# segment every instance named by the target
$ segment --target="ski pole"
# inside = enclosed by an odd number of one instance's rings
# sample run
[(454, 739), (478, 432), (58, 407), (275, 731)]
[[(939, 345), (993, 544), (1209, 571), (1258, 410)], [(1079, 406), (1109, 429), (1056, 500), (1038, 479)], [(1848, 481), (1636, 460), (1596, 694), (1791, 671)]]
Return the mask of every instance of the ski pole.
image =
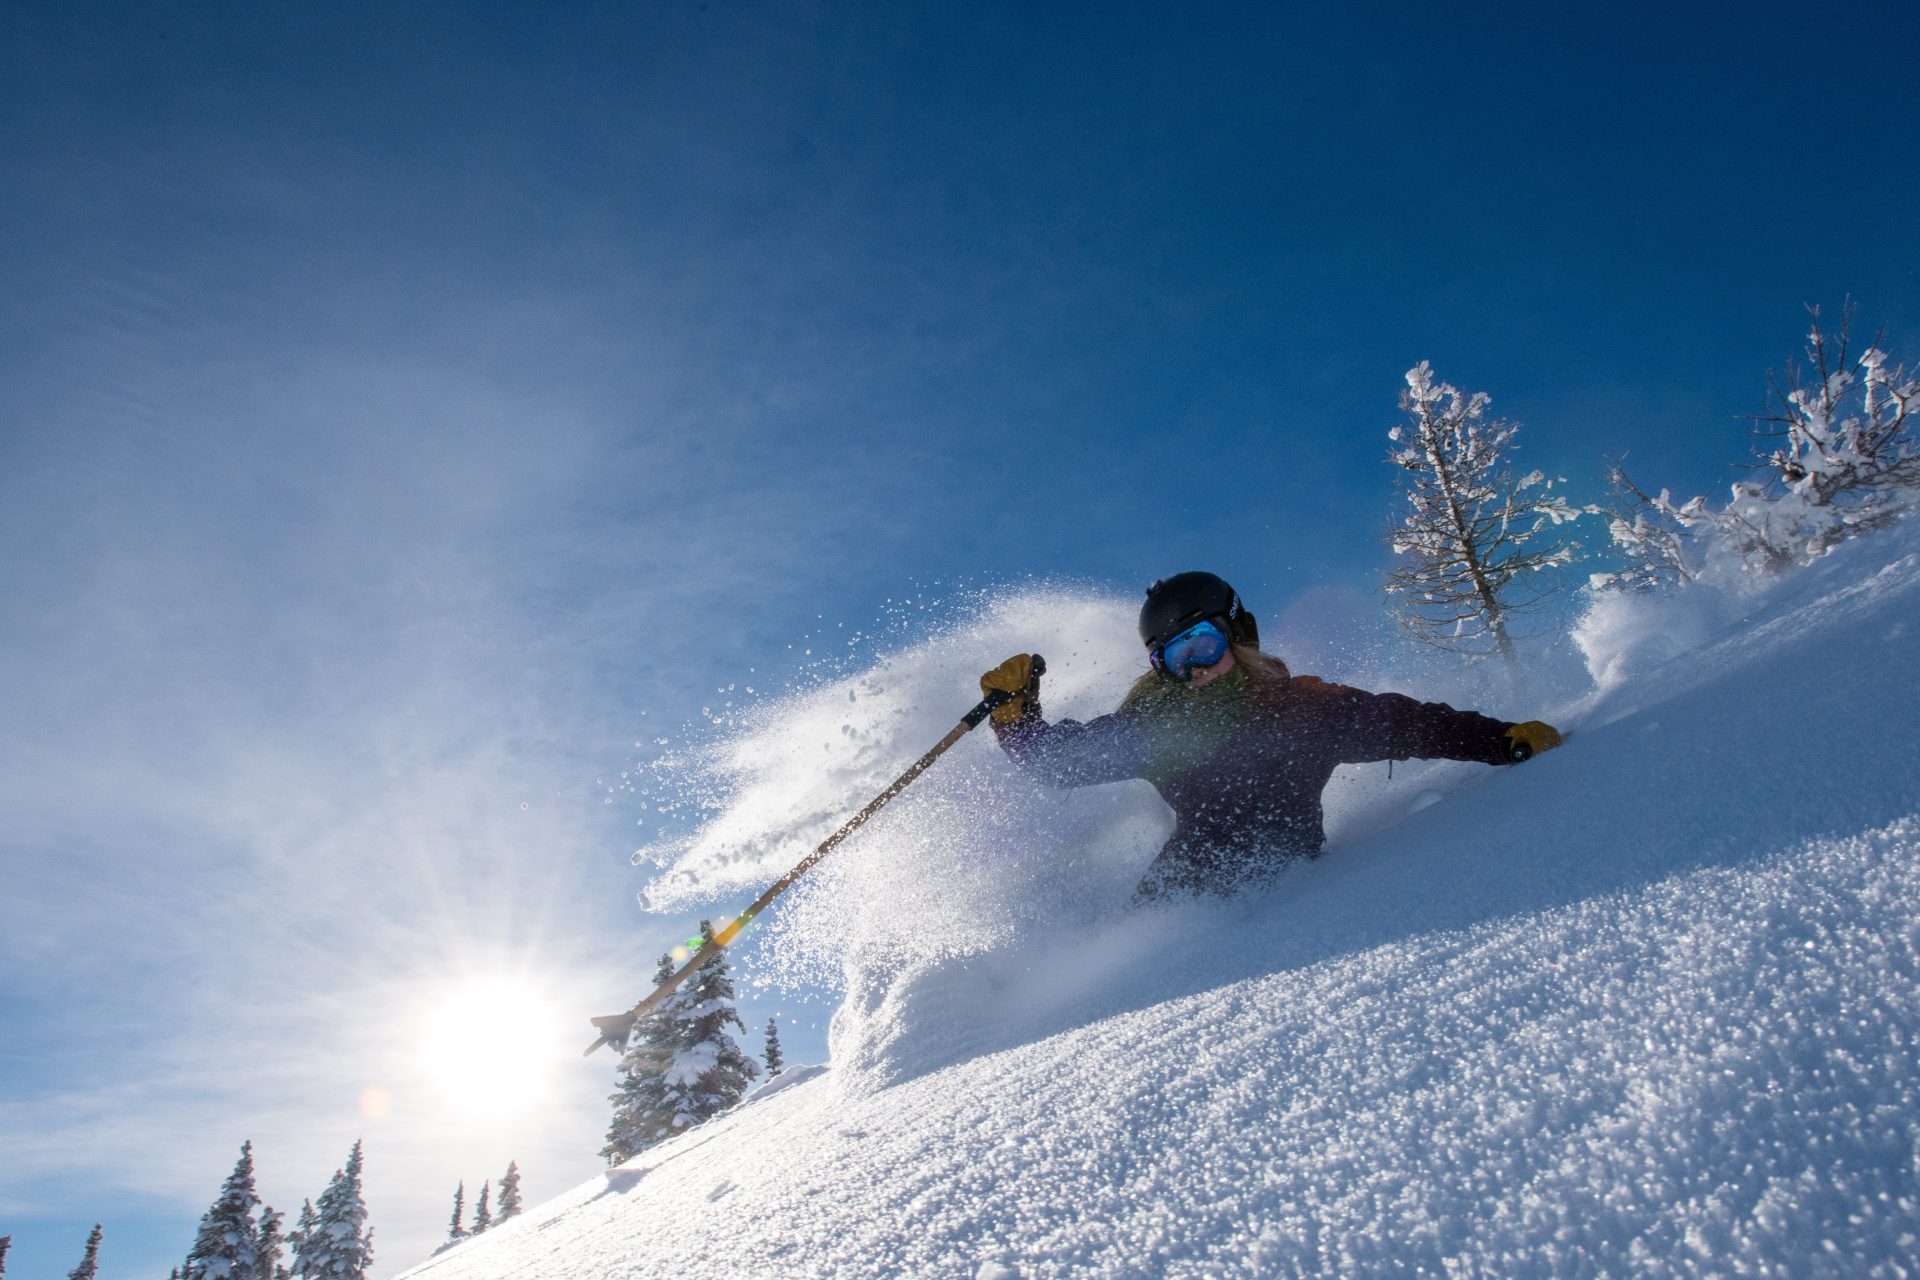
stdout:
[[(799, 878), (896, 796), (962, 737), (986, 719), (992, 711), (1019, 696), (1006, 690), (991, 690), (943, 739), (776, 883), (769, 888), (742, 913), (702, 945), (686, 963), (663, 982), (651, 994), (625, 1013), (591, 1018), (599, 1034), (582, 1055), (589, 1056), (604, 1044), (623, 1046), (639, 1020), (656, 1008), (692, 973), (734, 940), (757, 916)], [(1033, 656), (1032, 675), (1036, 679), (1046, 671), (1043, 657)]]

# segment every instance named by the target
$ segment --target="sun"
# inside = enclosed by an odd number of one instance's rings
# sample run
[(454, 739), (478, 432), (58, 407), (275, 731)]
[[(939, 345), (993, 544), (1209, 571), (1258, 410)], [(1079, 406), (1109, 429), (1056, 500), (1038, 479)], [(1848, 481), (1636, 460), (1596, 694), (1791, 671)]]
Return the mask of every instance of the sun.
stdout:
[(548, 1094), (565, 1042), (558, 1002), (521, 976), (492, 975), (467, 977), (434, 996), (430, 1013), (422, 1021), (416, 1063), (441, 1106), (464, 1116), (501, 1119), (539, 1103)]

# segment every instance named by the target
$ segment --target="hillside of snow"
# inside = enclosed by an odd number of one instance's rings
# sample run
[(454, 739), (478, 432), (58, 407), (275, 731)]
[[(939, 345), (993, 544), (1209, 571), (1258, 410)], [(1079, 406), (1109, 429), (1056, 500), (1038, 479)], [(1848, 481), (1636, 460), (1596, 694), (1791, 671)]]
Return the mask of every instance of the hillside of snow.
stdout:
[[(1577, 631), (1586, 668), (1528, 690), (1395, 684), (1391, 672), (1318, 671), (1517, 717), (1542, 714), (1573, 730), (1565, 748), (1513, 770), (1449, 764), (1343, 771), (1329, 795), (1331, 847), (1262, 894), (1130, 911), (1125, 894), (1167, 825), (1153, 793), (1136, 783), (1063, 795), (1025, 783), (978, 733), (831, 862), (753, 943), (748, 967), (843, 983), (830, 1067), (794, 1068), (733, 1111), (406, 1273), (434, 1280), (740, 1276), (1914, 1275), (1920, 1263), (1920, 523), (1844, 548), (1771, 590), (1599, 605)], [(744, 726), (720, 760), (730, 799), (655, 886), (661, 901), (683, 903), (771, 880), (872, 781), (889, 779), (968, 704), (970, 674), (1022, 647), (1049, 652), (1048, 713), (1096, 714), (1137, 664), (1122, 605), (1085, 601), (1067, 618), (1056, 601), (1028, 613), (1016, 604)]]

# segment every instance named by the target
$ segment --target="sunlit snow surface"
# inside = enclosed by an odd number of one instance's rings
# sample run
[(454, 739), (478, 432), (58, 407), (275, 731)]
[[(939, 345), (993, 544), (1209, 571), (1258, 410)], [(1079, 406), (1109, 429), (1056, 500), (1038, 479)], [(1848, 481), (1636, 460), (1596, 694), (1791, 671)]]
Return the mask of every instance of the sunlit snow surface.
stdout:
[[(956, 874), (985, 921), (950, 946), (891, 943), (884, 963), (852, 965), (835, 1060), (409, 1274), (458, 1277), (799, 1276), (1906, 1275), (1920, 1268), (1920, 680), (1920, 529), (1848, 547), (1764, 598), (1687, 603), (1688, 648), (1674, 658), (1657, 609), (1634, 606), (1592, 619), (1581, 635), (1601, 684), (1555, 709), (1576, 731), (1564, 749), (1513, 771), (1452, 766), (1363, 783), (1371, 816), (1262, 896), (1128, 913), (1098, 899), (1045, 925), (1009, 905), (1034, 885), (1072, 901), (1041, 869), (1062, 834), (1151, 819), (1151, 798), (1128, 793), (1078, 821), (1048, 816), (1032, 851), (1005, 844), (1006, 870)], [(1070, 840), (1105, 889), (1126, 886), (1142, 849), (1114, 852)], [(977, 752), (954, 796), (1013, 785)], [(1019, 813), (1045, 813), (1045, 796), (1016, 793)]]

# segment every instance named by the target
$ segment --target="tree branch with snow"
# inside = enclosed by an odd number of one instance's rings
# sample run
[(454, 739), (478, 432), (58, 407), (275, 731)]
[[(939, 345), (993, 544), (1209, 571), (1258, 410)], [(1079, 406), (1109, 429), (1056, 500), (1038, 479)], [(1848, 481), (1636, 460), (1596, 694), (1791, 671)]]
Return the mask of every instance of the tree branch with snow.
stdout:
[(1395, 446), (1387, 459), (1402, 470), (1406, 511), (1386, 538), (1399, 560), (1383, 584), (1396, 620), (1416, 641), (1469, 654), (1494, 652), (1510, 663), (1515, 657), (1511, 626), (1513, 616), (1537, 606), (1558, 587), (1545, 572), (1574, 562), (1579, 544), (1559, 538), (1555, 530), (1589, 512), (1552, 492), (1556, 482), (1537, 470), (1514, 480), (1506, 460), (1519, 425), (1485, 415), (1491, 399), (1484, 393), (1467, 394), (1434, 378), (1430, 363), (1424, 361), (1409, 371), (1399, 405), (1411, 420), (1388, 433)]

